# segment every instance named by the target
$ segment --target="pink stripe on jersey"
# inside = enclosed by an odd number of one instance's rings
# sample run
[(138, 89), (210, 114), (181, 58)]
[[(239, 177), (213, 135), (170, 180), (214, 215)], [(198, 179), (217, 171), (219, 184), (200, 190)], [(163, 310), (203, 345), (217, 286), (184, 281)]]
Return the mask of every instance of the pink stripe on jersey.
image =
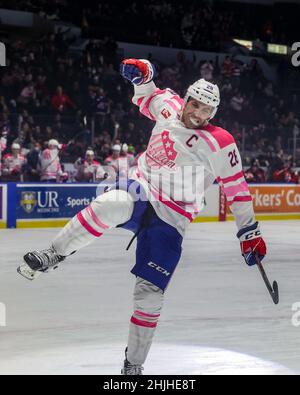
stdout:
[(88, 206), (86, 209), (89, 215), (93, 220), (99, 227), (104, 229), (108, 229), (109, 227), (102, 222), (100, 220), (96, 215), (91, 206)]
[(152, 318), (159, 318), (160, 316), (160, 314), (152, 314), (144, 313), (140, 311), (136, 310), (135, 312), (134, 310), (134, 314), (145, 317)]
[[(141, 106), (141, 104), (144, 98), (140, 101), (140, 105), (138, 102), (138, 104), (140, 107), (140, 112), (144, 115), (155, 121), (156, 119), (152, 113), (151, 113), (149, 108), (151, 103), (152, 99), (158, 95), (164, 94), (167, 90), (164, 90), (156, 89), (153, 94), (149, 97), (143, 106)], [(138, 101), (139, 103), (139, 98)]]
[(142, 114), (148, 117), (149, 118), (154, 121), (156, 120), (155, 118), (151, 113), (149, 109), (150, 108), (144, 107), (142, 107), (144, 108), (140, 110)]
[(131, 323), (132, 323), (138, 326), (146, 327), (151, 328), (155, 328), (157, 326), (157, 322), (151, 322), (140, 320), (132, 316), (131, 319)]
[(174, 101), (178, 101), (177, 102), (180, 106), (181, 107), (182, 107), (184, 100), (178, 96), (177, 95), (173, 95), (171, 99), (176, 100)]
[(174, 111), (179, 112), (177, 111), (181, 108), (179, 108), (170, 100), (164, 100), (163, 102), (168, 104)]
[(158, 88), (157, 88), (151, 96), (151, 98), (153, 98), (158, 95), (165, 94), (168, 90), (166, 89), (162, 90)]
[(234, 143), (235, 143), (235, 141), (233, 137), (229, 132), (224, 129), (208, 124), (204, 129), (204, 130), (208, 131), (217, 142), (220, 148), (222, 149)]
[(150, 106), (151, 101), (153, 97), (151, 95), (150, 97), (143, 106), (140, 107), (140, 112), (144, 115), (150, 118), (150, 119), (155, 121), (155, 118), (152, 113), (151, 113), (149, 108)]
[(91, 227), (85, 219), (81, 212), (80, 211), (77, 215), (77, 217), (82, 226), (90, 233), (94, 236), (97, 237), (99, 237), (103, 234), (98, 232), (92, 227)]
[(189, 219), (190, 223), (191, 222), (193, 221), (193, 217), (191, 214), (175, 204), (170, 200), (166, 200), (156, 191), (151, 186), (140, 171), (138, 168), (138, 176), (148, 183), (148, 185), (153, 196), (158, 200), (173, 210)]
[(140, 106), (145, 97), (142, 97), (137, 100), (137, 105)]
[(175, 204), (170, 200), (166, 200), (159, 194), (152, 190), (150, 192), (157, 196), (155, 197), (161, 202), (173, 210), (189, 219), (189, 220), (191, 223), (193, 219), (192, 215), (180, 207)]
[(216, 152), (216, 149), (212, 142), (210, 141), (209, 137), (205, 135), (205, 133), (201, 130), (195, 130), (195, 131), (198, 135), (204, 139), (210, 148), (212, 152)]
[(188, 206), (192, 208), (194, 210), (194, 214), (199, 214), (199, 210), (195, 203), (189, 203), (181, 201), (173, 200), (175, 204), (176, 204), (181, 207), (182, 206), (186, 207)]
[(226, 177), (224, 178), (218, 177), (217, 180), (219, 183), (219, 180), (222, 181), (223, 184), (235, 181), (242, 177), (244, 177), (244, 175), (243, 171), (241, 171), (237, 173), (232, 176)]
[(224, 190), (227, 198), (233, 197), (237, 195), (238, 193), (243, 192), (249, 192), (249, 188), (247, 183), (245, 182), (247, 181), (243, 181), (238, 184), (239, 185), (233, 186), (224, 186)]

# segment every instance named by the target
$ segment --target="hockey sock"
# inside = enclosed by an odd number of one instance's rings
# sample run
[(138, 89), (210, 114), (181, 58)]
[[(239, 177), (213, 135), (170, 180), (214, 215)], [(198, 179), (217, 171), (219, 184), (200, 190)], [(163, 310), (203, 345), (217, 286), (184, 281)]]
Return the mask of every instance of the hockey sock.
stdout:
[(149, 282), (140, 278), (137, 278), (134, 294), (134, 312), (131, 318), (130, 322), (128, 342), (127, 357), (128, 361), (132, 364), (143, 364), (145, 361), (149, 352), (160, 315), (163, 302), (163, 291)]

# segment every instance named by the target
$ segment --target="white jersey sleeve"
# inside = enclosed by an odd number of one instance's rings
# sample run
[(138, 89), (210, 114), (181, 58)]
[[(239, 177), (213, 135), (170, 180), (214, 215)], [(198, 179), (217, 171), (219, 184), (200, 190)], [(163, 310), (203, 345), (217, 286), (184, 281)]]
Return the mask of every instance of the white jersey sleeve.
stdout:
[(216, 179), (226, 196), (228, 204), (234, 215), (238, 230), (255, 222), (255, 216), (253, 206), (252, 197), (247, 183), (244, 176), (241, 157), (238, 148), (232, 135), (222, 128), (214, 127), (211, 134), (215, 137), (218, 142), (220, 149), (217, 154), (212, 156), (212, 162)]
[(152, 82), (138, 86), (134, 86), (134, 95), (132, 100), (139, 108), (141, 113), (149, 118), (154, 121), (165, 120), (170, 119), (175, 119), (178, 115), (178, 113), (181, 109), (183, 101), (176, 93), (169, 89), (162, 90), (156, 87), (155, 83), (152, 80)]

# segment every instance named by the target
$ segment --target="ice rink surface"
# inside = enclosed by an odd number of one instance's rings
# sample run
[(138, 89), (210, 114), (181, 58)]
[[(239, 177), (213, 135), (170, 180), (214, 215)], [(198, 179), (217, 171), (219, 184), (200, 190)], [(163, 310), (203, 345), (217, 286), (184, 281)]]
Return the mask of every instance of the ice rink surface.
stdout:
[[(144, 374), (300, 374), (300, 326), (292, 326), (292, 305), (300, 301), (300, 221), (271, 221), (260, 224), (268, 246), (268, 255), (264, 262), (269, 279), (278, 281), (280, 292), (280, 304), (275, 307), (257, 269), (247, 267), (240, 254), (234, 222), (193, 224), (189, 228), (184, 243), (184, 253), (166, 294), (165, 304), (156, 334), (154, 343), (145, 366)], [(57, 230), (53, 229), (35, 230), (0, 230), (0, 304), (3, 318), (4, 304), (6, 308), (6, 326), (0, 326), (0, 374), (119, 374), (128, 334), (128, 325), (132, 310), (132, 294), (135, 278), (129, 273), (134, 261), (134, 245), (128, 253), (125, 249), (132, 234), (120, 229), (111, 231), (93, 244), (69, 258), (57, 271), (39, 277), (36, 281), (30, 282), (16, 273), (16, 267), (21, 261), (22, 255), (29, 250), (46, 248)]]

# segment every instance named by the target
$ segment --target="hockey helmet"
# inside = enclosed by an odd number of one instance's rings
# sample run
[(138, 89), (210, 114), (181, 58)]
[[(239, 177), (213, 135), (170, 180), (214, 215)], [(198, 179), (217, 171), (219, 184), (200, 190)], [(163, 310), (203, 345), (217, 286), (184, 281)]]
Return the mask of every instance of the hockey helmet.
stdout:
[(220, 103), (220, 94), (218, 86), (202, 78), (202, 79), (198, 80), (188, 87), (184, 100), (184, 105), (190, 97), (214, 108), (214, 109), (209, 119), (212, 119), (215, 115), (217, 111), (218, 107)]

